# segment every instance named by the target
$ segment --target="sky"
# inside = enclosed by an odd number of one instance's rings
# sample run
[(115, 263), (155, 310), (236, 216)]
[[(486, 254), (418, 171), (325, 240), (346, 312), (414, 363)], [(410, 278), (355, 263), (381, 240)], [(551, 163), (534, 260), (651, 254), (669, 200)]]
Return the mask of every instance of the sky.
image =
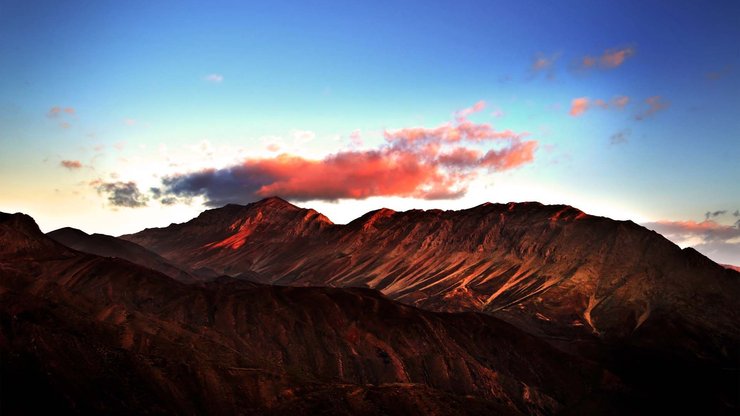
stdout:
[(591, 214), (633, 221), (660, 232), (682, 247), (692, 246), (717, 262), (740, 265), (740, 2), (650, 1), (398, 1), (348, 2), (28, 1), (0, 0), (0, 211), (28, 213), (45, 232), (65, 226), (114, 235), (189, 220), (205, 209), (279, 195), (302, 207), (312, 207), (343, 224), (372, 209), (464, 209), (486, 202), (534, 201), (569, 204)]

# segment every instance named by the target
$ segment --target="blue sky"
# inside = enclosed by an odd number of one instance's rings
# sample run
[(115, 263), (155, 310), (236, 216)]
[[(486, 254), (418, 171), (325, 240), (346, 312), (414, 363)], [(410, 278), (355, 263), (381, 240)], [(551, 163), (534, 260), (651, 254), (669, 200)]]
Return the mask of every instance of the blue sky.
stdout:
[[(37, 2), (0, 0), (0, 210), (28, 212), (47, 230), (65, 225), (114, 234), (186, 220), (215, 201), (211, 196), (235, 189), (234, 202), (248, 202), (260, 196), (259, 191), (239, 193), (239, 189), (279, 189), (298, 204), (315, 207), (339, 223), (379, 206), (463, 208), (485, 201), (535, 200), (571, 204), (592, 213), (649, 224), (682, 245), (694, 245), (718, 261), (740, 263), (740, 238), (733, 214), (740, 206), (740, 93), (740, 2), (565, 1), (405, 2), (124, 2)], [(518, 133), (501, 141), (465, 144), (476, 151), (519, 151), (521, 142), (535, 141), (536, 151), (512, 165), (497, 160), (494, 168), (467, 164), (451, 186), (452, 168), (427, 158), (419, 166), (441, 174), (442, 179), (421, 178), (408, 189), (370, 179), (358, 190), (348, 177), (325, 192), (296, 192), (295, 185), (318, 186), (298, 173), (287, 179), (283, 153), (315, 162), (294, 164), (318, 177), (338, 169), (328, 155), (367, 156), (379, 151), (396, 163), (399, 157), (428, 157), (427, 149), (415, 148), (410, 155), (388, 139), (386, 133), (461, 124), (454, 113), (483, 100), (483, 109), (466, 115), (465, 122)], [(221, 172), (210, 180), (219, 189), (193, 187), (204, 168)], [(445, 185), (450, 197), (435, 200), (428, 188)], [(429, 138), (444, 147), (436, 157), (456, 146), (446, 138)], [(587, 103), (583, 112), (573, 111), (574, 100), (581, 98)], [(168, 197), (166, 205), (150, 191), (154, 186)], [(162, 178), (177, 178), (175, 189)], [(264, 180), (254, 184), (255, 168)], [(236, 181), (224, 186), (224, 174)]]

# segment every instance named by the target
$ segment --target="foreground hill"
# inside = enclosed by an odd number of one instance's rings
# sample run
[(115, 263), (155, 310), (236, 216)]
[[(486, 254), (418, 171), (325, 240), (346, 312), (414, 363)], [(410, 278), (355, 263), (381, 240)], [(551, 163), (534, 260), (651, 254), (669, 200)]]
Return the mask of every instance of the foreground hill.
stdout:
[(269, 286), (226, 278), (203, 284), (182, 284), (163, 274), (117, 258), (105, 258), (75, 251), (44, 236), (29, 216), (0, 214), (0, 333), (2, 414), (58, 413), (315, 414), (549, 414), (569, 411), (593, 413), (614, 409), (622, 388), (614, 376), (587, 362), (564, 353), (494, 317), (473, 313), (457, 314), (433, 313), (394, 302), (369, 289), (298, 288)]

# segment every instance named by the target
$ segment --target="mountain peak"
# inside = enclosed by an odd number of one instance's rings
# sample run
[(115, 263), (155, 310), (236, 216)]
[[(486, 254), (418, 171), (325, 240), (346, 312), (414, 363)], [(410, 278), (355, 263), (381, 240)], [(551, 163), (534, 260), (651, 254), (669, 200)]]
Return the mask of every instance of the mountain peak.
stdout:
[(60, 250), (60, 247), (46, 237), (40, 230), (37, 224), (33, 218), (27, 215), (20, 213), (11, 214), (0, 212), (0, 254), (7, 255), (23, 256), (31, 254), (37, 254), (50, 255)]
[(285, 209), (300, 209), (300, 208), (281, 198), (277, 196), (271, 196), (255, 202), (249, 204), (249, 206), (258, 207), (265, 207)]

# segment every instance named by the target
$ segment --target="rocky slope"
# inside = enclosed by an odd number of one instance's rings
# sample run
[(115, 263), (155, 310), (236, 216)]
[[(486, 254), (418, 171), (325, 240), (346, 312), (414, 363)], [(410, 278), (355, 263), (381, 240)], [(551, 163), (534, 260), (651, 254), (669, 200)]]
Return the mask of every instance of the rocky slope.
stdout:
[(209, 283), (182, 284), (163, 274), (117, 258), (105, 258), (72, 250), (44, 236), (29, 216), (0, 214), (0, 333), (2, 414), (56, 413), (301, 414), (508, 414), (597, 413), (616, 408), (622, 387), (617, 379), (597, 366), (564, 353), (494, 317), (473, 313), (450, 314), (429, 312), (394, 302), (369, 289), (302, 288), (269, 286), (224, 277)]
[(513, 319), (533, 333), (545, 333), (556, 324), (557, 330), (619, 338), (632, 334), (648, 321), (671, 313), (695, 325), (740, 337), (740, 313), (733, 307), (740, 294), (740, 275), (715, 264), (690, 248), (683, 250), (656, 233), (630, 222), (591, 216), (569, 206), (547, 206), (536, 203), (487, 204), (461, 211), (421, 211), (395, 212), (387, 209), (371, 212), (346, 225), (335, 225), (318, 212), (298, 208), (276, 197), (245, 206), (232, 205), (207, 211), (192, 221), (160, 229), (151, 229), (121, 237), (142, 245), (177, 263), (193, 268), (206, 267), (235, 277), (247, 272), (264, 283), (306, 286), (371, 287), (399, 301), (433, 310), (452, 311), (486, 311)]
[(595, 360), (644, 388), (646, 392), (658, 386), (672, 395), (700, 396), (722, 408), (737, 409), (740, 354), (740, 311), (735, 304), (740, 296), (740, 273), (721, 267), (692, 249), (683, 250), (658, 234), (633, 223), (591, 216), (569, 206), (532, 203), (486, 204), (462, 211), (418, 210), (400, 212), (384, 209), (365, 214), (347, 225), (334, 225), (316, 211), (298, 208), (276, 197), (243, 206), (234, 205), (207, 211), (189, 222), (122, 237), (140, 244), (179, 264), (194, 268), (205, 267), (234, 276), (244, 276), (262, 283), (303, 286), (370, 287), (402, 302), (434, 311), (481, 311), (500, 318), (563, 349)]

